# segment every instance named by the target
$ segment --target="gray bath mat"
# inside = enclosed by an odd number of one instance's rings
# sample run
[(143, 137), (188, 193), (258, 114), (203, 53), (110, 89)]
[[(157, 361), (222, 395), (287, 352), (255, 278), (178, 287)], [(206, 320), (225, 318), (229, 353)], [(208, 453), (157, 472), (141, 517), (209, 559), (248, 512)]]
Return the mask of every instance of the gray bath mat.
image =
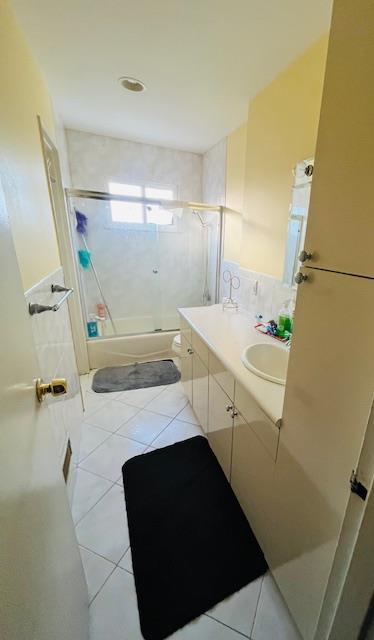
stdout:
[(180, 379), (181, 375), (177, 367), (171, 359), (166, 360), (138, 363), (132, 365), (122, 366), (106, 367), (98, 370), (94, 375), (92, 385), (92, 390), (98, 393), (103, 393), (130, 390), (177, 383)]

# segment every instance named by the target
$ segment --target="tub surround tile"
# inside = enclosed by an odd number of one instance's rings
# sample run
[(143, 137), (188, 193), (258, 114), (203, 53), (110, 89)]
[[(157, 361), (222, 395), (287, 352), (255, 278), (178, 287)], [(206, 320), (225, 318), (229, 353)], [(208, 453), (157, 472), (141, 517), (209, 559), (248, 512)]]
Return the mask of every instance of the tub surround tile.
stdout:
[[(149, 286), (149, 279), (155, 266), (155, 237), (153, 233), (133, 230), (127, 235), (110, 226), (110, 203), (81, 200), (80, 208), (89, 218), (88, 232), (90, 248), (94, 255), (97, 271), (101, 273), (108, 302), (120, 332), (129, 333), (153, 330), (157, 328), (177, 328), (177, 306), (194, 306), (200, 303), (203, 286), (203, 268), (204, 253), (202, 228), (197, 218), (191, 215), (185, 215), (174, 220), (178, 233), (161, 229), (158, 237), (159, 251), (157, 258), (158, 273), (157, 282), (161, 291), (168, 289), (170, 302), (164, 302), (162, 315), (155, 313), (158, 301), (151, 296), (139, 296), (139, 290)], [(73, 188), (108, 191), (109, 182), (169, 185), (175, 190), (178, 200), (202, 201), (202, 155), (73, 130), (67, 130), (67, 143)], [(96, 313), (96, 305), (100, 301), (96, 284), (91, 272), (82, 272), (89, 312)], [(139, 247), (141, 247), (142, 269), (139, 273)], [(122, 269), (124, 250), (126, 254), (126, 270)], [(107, 321), (108, 333), (112, 330)], [(191, 233), (194, 239), (191, 243)]]

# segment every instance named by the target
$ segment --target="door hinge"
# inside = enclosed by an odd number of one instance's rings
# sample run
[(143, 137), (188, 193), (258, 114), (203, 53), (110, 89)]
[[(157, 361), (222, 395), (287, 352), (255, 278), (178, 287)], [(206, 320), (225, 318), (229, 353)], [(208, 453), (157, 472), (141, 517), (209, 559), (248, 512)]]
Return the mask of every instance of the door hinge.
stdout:
[(358, 480), (357, 476), (357, 472), (353, 469), (350, 478), (351, 492), (357, 494), (361, 499), (365, 501), (368, 491), (366, 487), (360, 482)]

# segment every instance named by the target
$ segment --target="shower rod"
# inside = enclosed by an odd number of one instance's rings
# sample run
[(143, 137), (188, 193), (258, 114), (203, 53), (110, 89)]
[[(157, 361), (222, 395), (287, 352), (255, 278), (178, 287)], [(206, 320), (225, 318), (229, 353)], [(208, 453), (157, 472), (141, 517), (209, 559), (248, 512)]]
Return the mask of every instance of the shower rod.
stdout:
[(165, 200), (150, 198), (123, 195), (106, 192), (67, 188), (65, 191), (67, 197), (74, 197), (108, 201), (119, 201), (162, 206), (163, 208), (168, 209), (187, 208), (193, 210), (215, 211), (220, 212), (222, 208), (220, 205), (186, 201), (172, 200)]

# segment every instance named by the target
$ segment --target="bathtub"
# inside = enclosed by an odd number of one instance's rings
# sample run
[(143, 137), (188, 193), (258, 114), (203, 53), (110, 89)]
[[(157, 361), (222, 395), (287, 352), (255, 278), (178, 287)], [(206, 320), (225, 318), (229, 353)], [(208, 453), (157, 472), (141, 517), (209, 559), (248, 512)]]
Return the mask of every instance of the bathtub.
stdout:
[[(110, 324), (106, 321), (102, 325), (102, 333), (101, 337), (87, 339), (87, 349), (90, 369), (94, 369), (116, 365), (127, 364), (131, 362), (145, 362), (149, 360), (156, 360), (173, 357), (172, 345), (174, 337), (179, 333), (179, 329), (168, 331), (154, 331), (153, 317), (145, 318), (118, 318), (114, 320), (119, 335), (113, 336)], [(178, 326), (179, 322), (177, 319), (172, 323), (165, 321), (166, 326)]]

